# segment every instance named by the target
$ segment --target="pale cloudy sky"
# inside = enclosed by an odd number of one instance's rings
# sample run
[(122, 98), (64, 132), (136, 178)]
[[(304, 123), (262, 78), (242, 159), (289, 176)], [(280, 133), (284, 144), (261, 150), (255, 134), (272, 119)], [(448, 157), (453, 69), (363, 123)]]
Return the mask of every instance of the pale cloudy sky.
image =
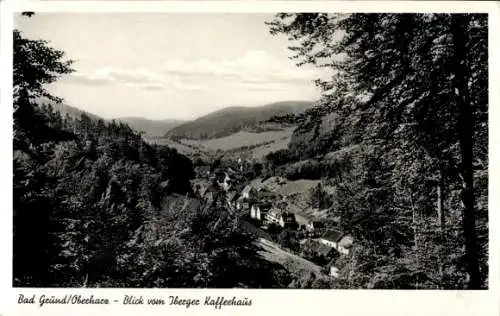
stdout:
[(191, 119), (215, 110), (232, 105), (257, 105), (286, 100), (313, 100), (319, 98), (319, 92), (311, 81), (321, 75), (318, 69), (298, 67), (287, 57), (291, 54), (286, 48), (289, 43), (284, 36), (271, 36), (264, 22), (272, 19), (273, 14), (162, 13), (39, 13), (31, 18), (16, 18), (16, 25), (28, 38), (42, 38), (50, 41), (53, 47), (64, 50), (69, 58), (75, 60), (75, 73), (64, 78), (50, 88), (55, 94), (64, 98), (68, 104), (108, 118), (128, 116), (139, 116), (154, 119), (174, 118), (179, 119)]

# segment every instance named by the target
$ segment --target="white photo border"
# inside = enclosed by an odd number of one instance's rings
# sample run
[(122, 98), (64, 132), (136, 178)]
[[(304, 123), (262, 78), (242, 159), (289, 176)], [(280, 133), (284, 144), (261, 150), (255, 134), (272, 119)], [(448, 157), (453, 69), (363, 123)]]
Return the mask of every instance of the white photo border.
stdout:
[[(500, 315), (499, 262), (500, 247), (498, 242), (500, 218), (497, 211), (500, 186), (498, 180), (500, 172), (500, 132), (498, 128), (500, 92), (500, 52), (498, 31), (500, 31), (500, 6), (497, 2), (465, 1), (460, 2), (450, 1), (141, 1), (1, 1), (1, 61), (2, 77), (0, 111), (2, 134), (0, 148), (4, 148), (1, 167), (3, 209), (0, 221), (1, 251), (4, 255), (0, 272), (0, 315), (90, 315), (94, 316), (111, 314), (128, 315), (146, 314), (151, 315), (263, 315), (275, 313), (285, 315), (395, 315)], [(12, 41), (13, 13), (22, 11), (47, 12), (188, 12), (196, 13), (241, 12), (398, 12), (421, 13), (425, 12), (480, 13), (489, 13), (489, 187), (489, 289), (480, 291), (388, 290), (302, 290), (184, 289), (21, 289), (12, 287), (12, 114), (10, 105), (12, 101)], [(205, 306), (185, 308), (166, 305), (162, 307), (146, 306), (125, 306), (121, 304), (84, 306), (80, 305), (53, 305), (40, 308), (36, 305), (18, 305), (17, 300), (19, 293), (52, 296), (75, 294), (102, 296), (122, 301), (124, 295), (166, 298), (170, 295), (203, 299), (207, 296), (244, 297), (252, 299), (252, 307), (224, 307), (220, 310)]]

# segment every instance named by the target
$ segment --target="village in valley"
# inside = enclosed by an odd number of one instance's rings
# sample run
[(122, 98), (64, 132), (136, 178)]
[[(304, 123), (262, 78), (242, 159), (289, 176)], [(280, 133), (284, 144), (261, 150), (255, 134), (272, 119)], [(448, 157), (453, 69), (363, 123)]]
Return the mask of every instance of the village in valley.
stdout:
[(314, 273), (320, 273), (334, 278), (338, 276), (339, 267), (334, 264), (338, 258), (349, 254), (354, 242), (353, 237), (344, 233), (337, 228), (338, 218), (331, 218), (328, 209), (321, 209), (315, 206), (311, 198), (315, 191), (326, 191), (328, 187), (323, 187), (320, 180), (309, 180), (305, 179), (289, 180), (279, 176), (261, 176), (248, 181), (247, 170), (253, 168), (253, 163), (240, 158), (234, 159), (223, 159), (210, 166), (202, 165), (196, 167), (197, 177), (193, 184), (197, 194), (203, 199), (216, 202), (216, 194), (222, 194), (227, 208), (237, 213), (240, 219), (241, 229), (256, 236), (259, 243), (268, 252), (263, 256), (270, 261), (275, 261), (281, 264), (298, 266), (302, 273), (309, 270)]
[(93, 14), (17, 12), (13, 34), (13, 128), (12, 283), (13, 287), (124, 288), (423, 289), (488, 289), (490, 285), (488, 118), (488, 14), (312, 13), (224, 13), (216, 11), (204, 14), (178, 13)]

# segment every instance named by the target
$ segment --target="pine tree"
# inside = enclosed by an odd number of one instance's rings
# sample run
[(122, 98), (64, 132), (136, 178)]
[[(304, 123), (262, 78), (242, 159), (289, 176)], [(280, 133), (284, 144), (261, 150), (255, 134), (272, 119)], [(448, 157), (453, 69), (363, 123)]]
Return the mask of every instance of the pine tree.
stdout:
[[(391, 176), (380, 183), (393, 194), (416, 195), (416, 207), (426, 210), (422, 214), (446, 230), (446, 222), (454, 220), (455, 209), (461, 208), (463, 217), (461, 231), (465, 241), (465, 256), (469, 278), (468, 289), (480, 288), (487, 273), (479, 271), (479, 262), (486, 260), (477, 240), (476, 206), (475, 199), (478, 192), (474, 185), (474, 160), (484, 161), (485, 154), (473, 156), (484, 148), (487, 120), (487, 23), (485, 15), (463, 14), (341, 14), (335, 15), (315, 13), (311, 14), (279, 14), (274, 21), (268, 22), (272, 34), (286, 34), (294, 42), (290, 48), (299, 64), (311, 64), (332, 69), (331, 80), (318, 80), (317, 84), (323, 91), (323, 102), (330, 111), (338, 114), (344, 131), (351, 134), (356, 130), (361, 132), (359, 142), (382, 149), (380, 157), (387, 159)], [(391, 199), (386, 199), (382, 218), (388, 215), (395, 206)], [(454, 199), (455, 186), (461, 185), (462, 207)], [(389, 181), (401, 183), (407, 188), (397, 193)], [(399, 215), (407, 218), (405, 226), (416, 226), (410, 219), (409, 212), (405, 211)], [(436, 200), (440, 200), (438, 210), (441, 221), (436, 218)], [(409, 199), (405, 198), (403, 209), (409, 210)], [(447, 212), (454, 216), (448, 220), (442, 215)], [(438, 179), (438, 187), (435, 181), (428, 182), (425, 178)], [(397, 217), (383, 222), (391, 224)], [(475, 139), (482, 146), (475, 146)], [(416, 158), (420, 164), (412, 163)], [(361, 184), (356, 185), (374, 185), (370, 183)]]

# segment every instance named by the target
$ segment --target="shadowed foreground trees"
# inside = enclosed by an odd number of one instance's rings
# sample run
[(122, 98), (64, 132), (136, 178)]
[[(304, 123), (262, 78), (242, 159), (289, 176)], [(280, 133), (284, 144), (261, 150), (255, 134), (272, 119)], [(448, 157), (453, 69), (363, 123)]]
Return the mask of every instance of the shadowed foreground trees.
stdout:
[(50, 103), (62, 101), (46, 92), (43, 85), (56, 81), (58, 77), (71, 72), (71, 62), (63, 60), (63, 52), (50, 48), (47, 42), (25, 39), (19, 31), (14, 30), (14, 148), (13, 271), (13, 286), (25, 287), (284, 287), (291, 281), (283, 268), (261, 259), (251, 237), (238, 231), (236, 215), (222, 206), (226, 204), (224, 193), (218, 195), (225, 200), (214, 203), (194, 198), (190, 181), (194, 176), (193, 163), (172, 148), (149, 145), (127, 125), (113, 121), (107, 122), (84, 115), (78, 118), (63, 117), (51, 107)]
[[(311, 64), (332, 69), (332, 79), (316, 81), (323, 92), (322, 106), (316, 108), (317, 114), (311, 113), (309, 123), (317, 127), (325, 112), (336, 113), (336, 138), (326, 146), (313, 147), (317, 154), (339, 151), (347, 146), (362, 145), (362, 152), (343, 153), (352, 163), (332, 180), (338, 186), (337, 207), (342, 216), (344, 228), (351, 231), (363, 243), (375, 250), (361, 272), (370, 278), (364, 281), (358, 277), (360, 287), (374, 286), (389, 287), (393, 282), (383, 283), (398, 275), (407, 280), (396, 283), (409, 288), (430, 287), (460, 288), (465, 285), (470, 289), (484, 288), (487, 277), (487, 115), (488, 109), (487, 60), (488, 32), (487, 15), (475, 14), (278, 14), (275, 20), (268, 23), (272, 34), (286, 34), (292, 41), (291, 50), (299, 65)], [(369, 284), (377, 276), (384, 276), (377, 285)], [(373, 266), (368, 262), (381, 260), (380, 264)]]

